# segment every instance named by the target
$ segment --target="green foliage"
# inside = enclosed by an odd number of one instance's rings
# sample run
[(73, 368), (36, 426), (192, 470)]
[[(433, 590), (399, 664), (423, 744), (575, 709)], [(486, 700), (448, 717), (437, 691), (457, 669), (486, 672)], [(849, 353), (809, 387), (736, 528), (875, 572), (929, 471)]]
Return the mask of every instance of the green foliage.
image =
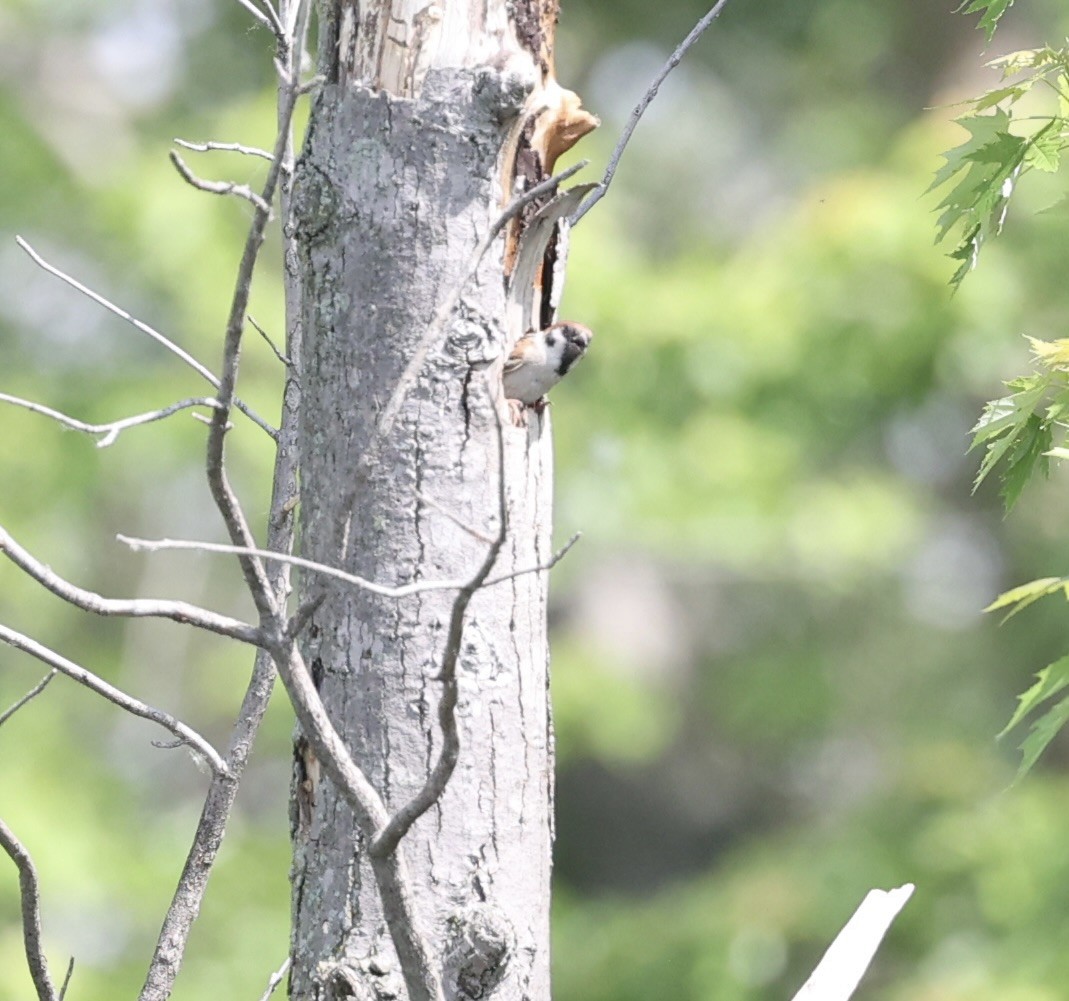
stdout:
[[(1065, 656), (1037, 673), (1037, 682), (1020, 696), (1017, 708), (1004, 730), (999, 734), (1000, 738), (1019, 725), (1025, 718), (1069, 685), (1069, 656)], [(1069, 719), (1069, 698), (1063, 698), (1046, 711), (1032, 726), (1028, 736), (1020, 746), (1022, 758), (1017, 777), (1021, 778), (1031, 769), (1043, 752)], [(1067, 582), (1061, 579), (1051, 588), (1048, 583), (1038, 581), (1014, 591), (1020, 591), (1042, 585), (1032, 600), (1052, 591), (1065, 589)]]
[[(953, 184), (938, 206), (937, 241), (943, 241), (951, 232), (958, 234), (956, 247), (949, 256), (958, 263), (950, 284), (956, 288), (975, 266), (986, 239), (1001, 232), (1017, 182), (1032, 169), (1051, 174), (1059, 169), (1062, 154), (1069, 144), (1069, 49), (1042, 48), (1018, 51), (992, 61), (988, 65), (999, 70), (1003, 84), (966, 103), (971, 112), (956, 120), (970, 135), (964, 143), (944, 154), (945, 162), (936, 173), (929, 191)], [(1036, 98), (1052, 110), (1037, 114)]]
[(1051, 446), (1052, 422), (1034, 411), (1049, 387), (1049, 379), (1040, 376), (1015, 380), (1007, 385), (1017, 391), (1011, 395), (989, 403), (973, 431), (973, 447), (986, 442), (986, 451), (974, 483), (974, 492), (998, 463), (1003, 460), (1000, 494), (1007, 512), (1013, 507), (1034, 470), (1039, 466), (1047, 473), (1047, 454)]
[(968, 14), (983, 11), (978, 27), (984, 30), (988, 43), (992, 39), (999, 20), (1009, 7), (1013, 5), (1014, 0), (966, 0), (959, 9)]
[[(1001, 73), (1001, 85), (966, 103), (972, 110), (957, 121), (970, 133), (965, 143), (945, 154), (945, 162), (933, 180), (932, 189), (953, 185), (939, 205), (937, 240), (943, 240), (952, 230), (960, 233), (951, 257), (958, 264), (950, 283), (956, 289), (975, 266), (985, 240), (1001, 231), (1012, 196), (1021, 177), (1033, 170), (1053, 175), (1060, 169), (1063, 153), (1069, 145), (1069, 47), (1043, 47), (1013, 52), (988, 63)], [(972, 432), (972, 447), (984, 446), (985, 452), (974, 483), (974, 492), (995, 468), (999, 469), (1001, 498), (1008, 514), (1037, 472), (1048, 475), (1051, 458), (1069, 458), (1066, 442), (1069, 407), (1069, 340), (1044, 341), (1029, 337), (1039, 367), (1033, 373), (1007, 382), (1011, 394), (988, 403)], [(1069, 698), (1054, 705), (1035, 723), (1021, 747), (1023, 756), (1018, 776), (1025, 775), (1069, 718)], [(1006, 730), (1010, 729), (1064, 685), (1065, 658), (1041, 671), (1039, 683), (1025, 693)], [(1003, 593), (987, 610), (1010, 607), (1008, 618), (1046, 595), (1065, 590), (1065, 579), (1046, 577)], [(990, 41), (998, 22), (1013, 0), (975, 0), (964, 7), (966, 13), (984, 11), (980, 23)]]

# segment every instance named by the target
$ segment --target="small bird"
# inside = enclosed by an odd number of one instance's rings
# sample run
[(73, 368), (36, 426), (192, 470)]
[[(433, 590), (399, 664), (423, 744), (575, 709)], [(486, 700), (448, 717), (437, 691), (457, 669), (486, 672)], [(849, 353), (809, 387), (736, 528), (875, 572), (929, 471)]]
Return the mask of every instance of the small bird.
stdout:
[(544, 397), (585, 354), (593, 337), (592, 331), (584, 325), (573, 322), (558, 322), (542, 330), (530, 331), (518, 340), (506, 361), (503, 372), (503, 385), (506, 399), (519, 402), (541, 412), (546, 402)]

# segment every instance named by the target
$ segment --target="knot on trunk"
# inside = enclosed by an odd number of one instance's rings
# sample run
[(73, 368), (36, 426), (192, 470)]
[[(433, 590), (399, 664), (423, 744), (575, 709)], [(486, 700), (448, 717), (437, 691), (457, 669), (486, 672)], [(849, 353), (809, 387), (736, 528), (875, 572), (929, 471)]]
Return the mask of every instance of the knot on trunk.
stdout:
[(492, 905), (476, 904), (454, 913), (447, 921), (447, 937), (443, 958), (443, 985), (447, 1001), (474, 1001), (489, 998), (503, 980), (516, 947), (515, 933), (504, 914)]

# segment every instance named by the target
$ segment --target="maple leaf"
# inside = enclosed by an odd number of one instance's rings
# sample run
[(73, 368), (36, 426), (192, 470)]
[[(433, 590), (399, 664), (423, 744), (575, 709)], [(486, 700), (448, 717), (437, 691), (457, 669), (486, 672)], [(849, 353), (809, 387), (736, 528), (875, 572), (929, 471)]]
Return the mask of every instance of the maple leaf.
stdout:
[(987, 43), (991, 41), (999, 20), (1009, 7), (1013, 4), (1014, 0), (968, 0), (957, 9), (962, 10), (967, 14), (983, 11), (978, 27), (985, 31)]

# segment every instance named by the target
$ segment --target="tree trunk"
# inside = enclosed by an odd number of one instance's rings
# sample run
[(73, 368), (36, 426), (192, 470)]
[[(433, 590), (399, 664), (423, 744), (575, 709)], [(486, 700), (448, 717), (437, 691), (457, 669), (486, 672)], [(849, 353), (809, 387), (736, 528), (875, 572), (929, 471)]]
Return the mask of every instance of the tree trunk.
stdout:
[[(573, 96), (553, 83), (551, 55), (557, 0), (328, 0), (320, 8), (320, 70), (326, 81), (315, 101), (294, 188), (294, 224), (299, 245), (304, 336), (300, 354), (301, 554), (381, 583), (468, 579), (484, 560), (500, 527), (498, 487), (504, 475), (508, 533), (493, 575), (544, 563), (551, 555), (551, 449), (548, 413), (514, 427), (501, 398), (500, 367), (510, 345), (528, 327), (550, 322), (556, 295), (552, 267), (516, 267), (527, 256), (542, 264), (549, 228), (537, 240), (529, 211), (494, 244), (468, 283), (468, 263), (512, 196), (547, 176), (558, 153), (594, 125)], [(545, 999), (549, 997), (548, 919), (553, 780), (544, 571), (520, 576), (476, 593), (466, 612), (458, 671), (459, 757), (445, 792), (399, 844), (412, 881), (414, 912), (447, 998)], [(323, 597), (302, 636), (303, 650), (324, 703), (356, 760), (393, 812), (421, 789), (442, 750), (439, 671), (457, 591), (429, 591), (399, 599), (305, 576), (298, 597)], [(368, 845), (345, 804), (298, 736), (292, 815), (294, 851), (291, 997), (296, 999), (408, 997), (367, 855)], [(390, 421), (382, 416), (441, 305), (460, 288), (463, 293)]]

